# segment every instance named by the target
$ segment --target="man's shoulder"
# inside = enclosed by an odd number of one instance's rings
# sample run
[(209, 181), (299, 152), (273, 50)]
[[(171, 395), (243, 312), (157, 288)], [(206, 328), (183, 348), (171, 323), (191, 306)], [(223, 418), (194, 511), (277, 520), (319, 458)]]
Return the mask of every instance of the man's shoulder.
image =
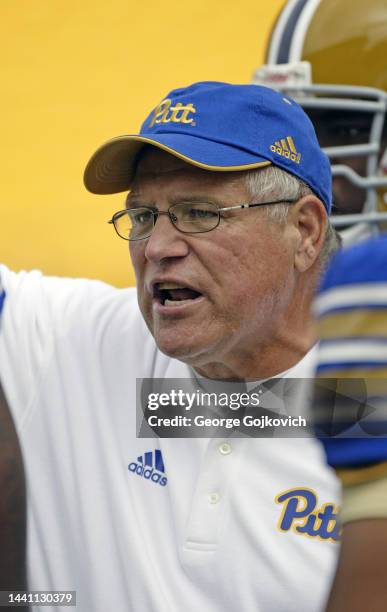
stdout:
[(14, 309), (27, 311), (31, 312), (34, 308), (49, 312), (54, 315), (56, 310), (63, 314), (67, 314), (83, 308), (87, 310), (90, 316), (95, 312), (105, 309), (114, 310), (124, 306), (129, 307), (134, 316), (141, 316), (137, 304), (136, 291), (134, 287), (119, 289), (99, 280), (46, 276), (37, 270), (13, 272), (4, 266), (0, 265), (0, 293), (4, 310), (9, 306)]
[(119, 289), (101, 281), (78, 278), (48, 277), (37, 271), (15, 273), (0, 265), (0, 292), (2, 296), (1, 330), (3, 338), (9, 337), (12, 344), (17, 346), (19, 336), (22, 342), (29, 340), (32, 348), (40, 346), (43, 352), (53, 340), (71, 336), (74, 342), (90, 341), (94, 346), (96, 342), (101, 343), (107, 338), (131, 337), (132, 344), (136, 338), (140, 344), (151, 337), (140, 312), (137, 301), (136, 291), (134, 287)]
[(0, 276), (1, 286), (5, 296), (0, 322), (0, 359), (2, 346), (7, 348), (7, 354), (12, 348), (18, 356), (22, 345), (25, 354), (29, 346), (33, 356), (40, 355), (39, 364), (53, 345), (62, 354), (68, 346), (80, 354), (98, 355), (105, 365), (115, 363), (119, 360), (132, 364), (140, 376), (188, 376), (186, 366), (177, 360), (169, 358), (157, 349), (155, 341), (144, 320), (138, 305), (136, 287), (117, 288), (101, 281), (77, 278), (49, 277), (37, 271), (15, 273), (0, 265)]

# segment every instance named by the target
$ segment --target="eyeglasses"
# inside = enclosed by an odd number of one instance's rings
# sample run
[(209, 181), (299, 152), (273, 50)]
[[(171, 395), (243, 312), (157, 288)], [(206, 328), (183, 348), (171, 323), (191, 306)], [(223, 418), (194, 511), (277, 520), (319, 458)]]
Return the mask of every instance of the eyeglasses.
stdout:
[(122, 210), (115, 213), (108, 223), (113, 224), (116, 232), (122, 239), (130, 241), (136, 241), (148, 238), (152, 233), (159, 215), (164, 214), (168, 216), (172, 224), (180, 231), (184, 233), (205, 233), (213, 230), (219, 225), (222, 212), (239, 209), (243, 209), (273, 204), (284, 203), (293, 203), (297, 200), (283, 200), (247, 204), (243, 204), (227, 207), (218, 208), (217, 204), (205, 202), (181, 202), (173, 205), (166, 211), (160, 211), (156, 209), (148, 207), (141, 207)]

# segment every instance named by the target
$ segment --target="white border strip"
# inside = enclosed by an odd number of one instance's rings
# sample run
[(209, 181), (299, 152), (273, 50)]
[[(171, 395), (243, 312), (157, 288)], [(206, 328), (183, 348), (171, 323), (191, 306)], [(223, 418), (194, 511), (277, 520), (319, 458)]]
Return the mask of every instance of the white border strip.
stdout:
[(334, 287), (320, 294), (315, 300), (313, 309), (315, 316), (320, 316), (325, 314), (330, 311), (345, 307), (350, 307), (365, 306), (363, 308), (384, 305), (387, 307), (387, 281), (375, 283), (354, 284), (342, 287)]
[(278, 18), (270, 39), (270, 44), (268, 56), (266, 62), (268, 64), (278, 64), (278, 55), (283, 33), (286, 27), (288, 19), (292, 12), (294, 7), (298, 2), (298, 0), (288, 0), (287, 4), (283, 8)]
[(289, 63), (301, 61), (304, 43), (307, 31), (311, 21), (319, 5), (321, 0), (309, 0), (306, 4), (300, 15), (295, 28), (289, 52)]
[(346, 362), (363, 363), (368, 361), (386, 363), (387, 361), (387, 348), (385, 343), (371, 342), (367, 338), (367, 341), (348, 341), (330, 342), (326, 344), (322, 343), (319, 345), (318, 364), (320, 366), (326, 363), (332, 364)]

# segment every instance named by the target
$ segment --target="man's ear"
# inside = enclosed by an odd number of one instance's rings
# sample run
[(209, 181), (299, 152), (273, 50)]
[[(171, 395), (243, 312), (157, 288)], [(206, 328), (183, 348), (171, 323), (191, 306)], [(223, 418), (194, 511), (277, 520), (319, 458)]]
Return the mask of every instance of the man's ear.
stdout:
[(307, 195), (290, 207), (291, 221), (298, 234), (298, 242), (295, 254), (295, 267), (300, 272), (304, 272), (311, 268), (318, 258), (323, 246), (325, 238), (328, 219), (324, 205), (315, 195)]

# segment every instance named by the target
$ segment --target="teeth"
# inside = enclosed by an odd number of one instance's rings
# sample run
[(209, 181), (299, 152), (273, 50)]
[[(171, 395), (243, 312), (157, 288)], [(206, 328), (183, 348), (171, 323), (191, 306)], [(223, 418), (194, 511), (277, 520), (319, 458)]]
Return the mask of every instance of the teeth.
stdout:
[(177, 306), (188, 303), (192, 303), (192, 301), (191, 299), (179, 300), (171, 300), (167, 299), (164, 301), (164, 305), (169, 306)]
[(179, 289), (182, 289), (186, 287), (184, 287), (172, 282), (162, 282), (157, 285), (159, 290)]

